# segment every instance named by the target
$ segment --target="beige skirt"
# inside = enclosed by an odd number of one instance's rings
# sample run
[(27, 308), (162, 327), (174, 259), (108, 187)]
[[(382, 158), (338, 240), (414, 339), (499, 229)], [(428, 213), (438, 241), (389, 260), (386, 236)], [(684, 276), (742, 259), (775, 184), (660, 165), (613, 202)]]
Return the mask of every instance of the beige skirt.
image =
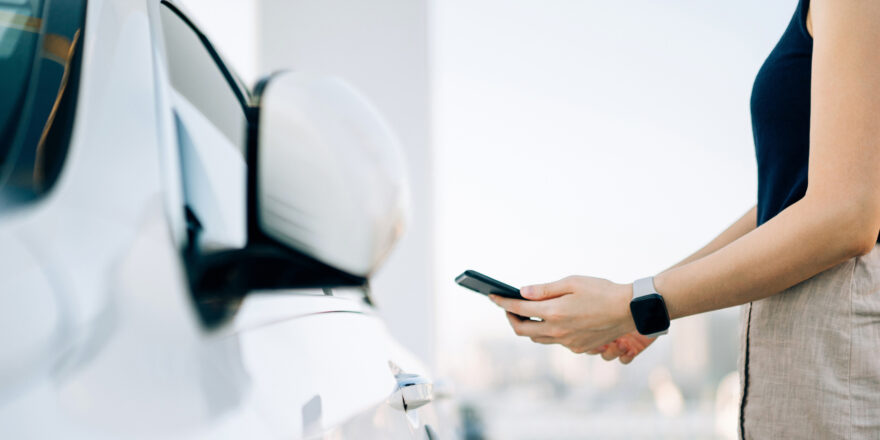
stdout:
[(743, 307), (741, 346), (739, 369), (742, 388), (740, 435), (745, 439), (880, 439), (880, 244), (867, 255), (852, 259), (778, 294)]

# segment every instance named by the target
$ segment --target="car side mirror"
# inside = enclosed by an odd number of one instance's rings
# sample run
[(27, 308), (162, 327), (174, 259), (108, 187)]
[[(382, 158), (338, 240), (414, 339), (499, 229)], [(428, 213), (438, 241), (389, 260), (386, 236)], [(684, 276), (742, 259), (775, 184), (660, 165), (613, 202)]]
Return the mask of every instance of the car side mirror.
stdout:
[(403, 232), (408, 218), (408, 189), (401, 147), (389, 126), (375, 108), (355, 89), (339, 79), (292, 72), (281, 72), (263, 80), (256, 90), (257, 101), (248, 118), (247, 173), (247, 243), (244, 248), (201, 253), (193, 246), (185, 253), (191, 289), (204, 323), (210, 327), (220, 324), (233, 313), (246, 293), (255, 290), (302, 288), (330, 288), (344, 286), (367, 286), (369, 276), (384, 262)]
[(403, 232), (407, 217), (408, 194), (402, 150), (393, 132), (375, 107), (351, 86), (339, 79), (286, 71), (271, 77), (259, 92), (259, 124), (256, 143), (256, 223), (261, 233), (273, 240), (350, 274), (367, 277), (381, 265)]

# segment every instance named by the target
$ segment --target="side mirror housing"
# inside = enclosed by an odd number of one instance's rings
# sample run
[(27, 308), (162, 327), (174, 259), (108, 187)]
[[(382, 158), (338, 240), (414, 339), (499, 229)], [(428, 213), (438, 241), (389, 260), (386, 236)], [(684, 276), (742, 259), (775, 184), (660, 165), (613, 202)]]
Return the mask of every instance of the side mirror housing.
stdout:
[(258, 103), (249, 118), (247, 157), (247, 243), (244, 248), (201, 253), (191, 246), (186, 254), (190, 283), (200, 315), (209, 327), (218, 325), (234, 313), (244, 295), (249, 291), (297, 288), (330, 288), (344, 286), (367, 286), (369, 277), (385, 260), (402, 234), (408, 219), (408, 187), (401, 147), (389, 126), (374, 107), (352, 87), (339, 79), (292, 72), (282, 72), (265, 79), (257, 88)]
[(258, 228), (266, 236), (340, 270), (358, 276), (367, 277), (380, 266), (402, 234), (408, 217), (408, 190), (401, 147), (389, 126), (367, 99), (341, 79), (284, 71), (270, 78), (261, 91), (256, 151), (256, 215)]

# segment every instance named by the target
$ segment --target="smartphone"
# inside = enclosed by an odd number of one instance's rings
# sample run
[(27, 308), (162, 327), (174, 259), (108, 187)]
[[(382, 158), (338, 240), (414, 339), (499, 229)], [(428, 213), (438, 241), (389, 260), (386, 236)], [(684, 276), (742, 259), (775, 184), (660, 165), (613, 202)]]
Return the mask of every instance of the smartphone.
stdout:
[(467, 270), (454, 279), (456, 283), (466, 288), (485, 295), (494, 294), (515, 299), (526, 299), (520, 295), (519, 289), (499, 281), (473, 270)]

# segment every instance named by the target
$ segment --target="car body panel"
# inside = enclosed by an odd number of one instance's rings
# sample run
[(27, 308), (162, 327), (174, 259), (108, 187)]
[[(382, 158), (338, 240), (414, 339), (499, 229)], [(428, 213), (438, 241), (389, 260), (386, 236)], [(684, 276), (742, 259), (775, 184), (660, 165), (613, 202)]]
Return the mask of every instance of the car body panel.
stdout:
[(398, 368), (427, 375), (427, 369), (396, 343), (363, 295), (325, 296), (321, 290), (263, 292), (247, 296), (234, 320), (216, 329), (204, 329), (193, 305), (181, 252), (186, 237), (180, 157), (162, 35), (158, 27), (158, 0), (89, 0), (77, 113), (71, 143), (59, 180), (45, 197), (14, 211), (0, 213), (0, 398), (0, 437), (7, 438), (327, 438), (425, 438), (427, 422), (436, 426), (441, 422), (433, 404), (404, 413), (388, 403), (397, 385), (390, 362)]

